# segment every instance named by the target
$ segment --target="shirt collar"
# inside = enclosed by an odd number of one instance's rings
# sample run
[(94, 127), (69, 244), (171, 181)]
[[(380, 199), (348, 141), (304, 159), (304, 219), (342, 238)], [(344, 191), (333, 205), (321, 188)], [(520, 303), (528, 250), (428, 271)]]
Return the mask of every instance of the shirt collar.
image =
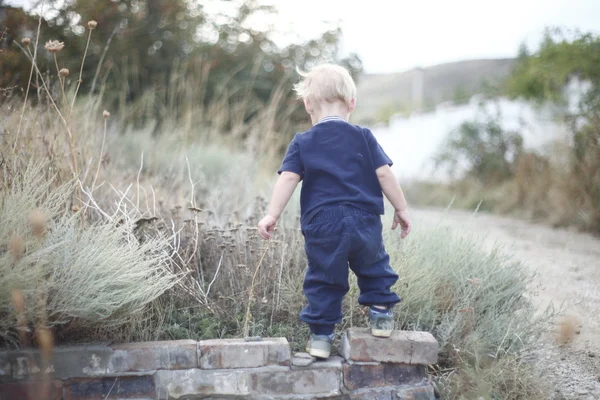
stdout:
[(346, 122), (344, 119), (338, 116), (327, 116), (323, 118), (316, 124), (318, 124), (330, 121), (341, 121)]

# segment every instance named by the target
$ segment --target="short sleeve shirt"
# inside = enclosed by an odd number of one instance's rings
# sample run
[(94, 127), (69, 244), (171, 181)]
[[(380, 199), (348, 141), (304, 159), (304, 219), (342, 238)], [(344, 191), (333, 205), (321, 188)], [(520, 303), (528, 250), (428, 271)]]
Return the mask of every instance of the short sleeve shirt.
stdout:
[(377, 169), (385, 165), (393, 166), (392, 161), (383, 150), (370, 130), (359, 126), (350, 124), (340, 118), (326, 118), (304, 133), (296, 134), (290, 143), (278, 173), (286, 171), (296, 173), (302, 178), (301, 201), (301, 223), (304, 227), (320, 210), (337, 205), (350, 205), (380, 215), (384, 213), (383, 194), (376, 173)]

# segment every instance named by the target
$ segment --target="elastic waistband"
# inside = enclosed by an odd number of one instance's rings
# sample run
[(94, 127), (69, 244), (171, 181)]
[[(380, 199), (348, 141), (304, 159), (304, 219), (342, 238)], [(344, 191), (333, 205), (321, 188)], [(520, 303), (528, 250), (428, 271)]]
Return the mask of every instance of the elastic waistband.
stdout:
[(341, 219), (345, 217), (371, 215), (372, 213), (353, 206), (337, 206), (324, 209), (320, 211), (311, 219), (310, 223), (320, 222), (324, 222), (324, 221)]

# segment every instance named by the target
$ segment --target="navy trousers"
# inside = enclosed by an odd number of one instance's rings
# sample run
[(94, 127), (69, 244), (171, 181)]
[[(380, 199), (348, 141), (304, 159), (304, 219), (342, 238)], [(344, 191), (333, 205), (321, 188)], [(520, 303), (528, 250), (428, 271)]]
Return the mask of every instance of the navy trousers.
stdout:
[(349, 289), (349, 268), (356, 274), (360, 291), (359, 304), (367, 306), (376, 305), (392, 307), (402, 300), (391, 289), (398, 279), (398, 275), (390, 268), (389, 257), (384, 246), (382, 235), (382, 224), (380, 216), (347, 206), (327, 208), (319, 212), (307, 225), (302, 227), (302, 232), (305, 238), (305, 247), (308, 263), (304, 284), (304, 290), (308, 303), (300, 315), (301, 320), (309, 324), (313, 334), (332, 334), (336, 325), (342, 321), (342, 299)]

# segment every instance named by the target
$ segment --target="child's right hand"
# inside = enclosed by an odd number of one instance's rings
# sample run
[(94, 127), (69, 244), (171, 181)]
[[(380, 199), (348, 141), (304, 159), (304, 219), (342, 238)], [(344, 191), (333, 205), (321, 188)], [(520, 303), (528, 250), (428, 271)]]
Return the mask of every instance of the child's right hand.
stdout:
[(408, 210), (401, 210), (403, 211), (396, 210), (394, 215), (394, 219), (393, 223), (392, 230), (395, 230), (400, 224), (401, 228), (401, 238), (406, 238), (410, 232), (412, 227), (408, 213)]
[(258, 227), (259, 233), (262, 238), (266, 240), (270, 239), (271, 235), (271, 234), (274, 230), (277, 222), (277, 219), (272, 216), (268, 215), (267, 215), (259, 222)]

